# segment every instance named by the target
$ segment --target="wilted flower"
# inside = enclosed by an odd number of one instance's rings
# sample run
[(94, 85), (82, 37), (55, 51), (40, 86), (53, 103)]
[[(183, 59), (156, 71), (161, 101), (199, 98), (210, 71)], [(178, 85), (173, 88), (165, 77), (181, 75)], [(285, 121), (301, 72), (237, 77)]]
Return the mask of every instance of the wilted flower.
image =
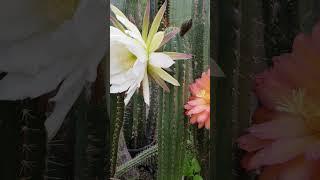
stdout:
[(165, 82), (165, 81), (179, 87), (179, 84), (173, 77), (163, 70), (163, 68), (168, 68), (174, 64), (174, 60), (179, 59), (189, 59), (193, 56), (187, 54), (172, 52), (157, 52), (157, 50), (165, 44), (179, 32), (179, 28), (174, 28), (173, 31), (166, 33), (162, 31), (157, 32), (160, 25), (160, 23), (165, 11), (167, 2), (164, 3), (157, 14), (149, 30), (150, 1), (148, 0), (143, 21), (142, 34), (139, 30), (132, 22), (130, 22), (127, 18), (119, 9), (112, 5), (111, 4), (111, 9), (117, 18), (110, 17), (115, 27), (111, 26), (110, 29), (110, 73), (111, 73), (110, 80), (111, 85), (110, 89), (111, 93), (117, 93), (126, 92), (125, 104), (127, 104), (135, 92), (140, 86), (142, 82), (144, 101), (148, 106), (150, 101), (149, 84), (149, 77), (153, 78), (164, 90), (169, 90)]
[(285, 54), (274, 58), (274, 66), (256, 77), (256, 93), (263, 106), (257, 109), (253, 117), (254, 125), (248, 129), (249, 134), (240, 137), (238, 141), (241, 148), (247, 151), (248, 153), (243, 160), (243, 165), (246, 169), (251, 170), (259, 168), (263, 168), (262, 172), (260, 176), (260, 180), (269, 180), (273, 179), (282, 180), (318, 180), (320, 176), (320, 83), (319, 85), (320, 77), (319, 73), (320, 65), (320, 22), (314, 28), (311, 35), (307, 35), (301, 34), (296, 37), (293, 46), (293, 52), (289, 54)]
[(186, 111), (186, 115), (190, 116), (190, 123), (193, 124), (198, 124), (198, 128), (201, 128), (205, 126), (206, 129), (210, 129), (210, 68), (207, 72), (203, 72), (201, 78), (194, 80), (196, 81), (192, 84), (190, 86), (191, 98), (190, 96), (189, 100), (185, 106)]

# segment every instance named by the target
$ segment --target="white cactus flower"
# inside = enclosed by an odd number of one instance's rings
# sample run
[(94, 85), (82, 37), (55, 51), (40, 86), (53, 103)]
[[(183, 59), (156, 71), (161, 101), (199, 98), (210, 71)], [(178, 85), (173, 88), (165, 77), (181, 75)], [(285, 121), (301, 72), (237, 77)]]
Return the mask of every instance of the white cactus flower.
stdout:
[(165, 11), (167, 2), (164, 3), (158, 12), (149, 30), (150, 1), (147, 1), (147, 5), (143, 21), (142, 34), (139, 30), (119, 9), (112, 5), (111, 4), (111, 9), (116, 18), (110, 17), (114, 25), (110, 27), (110, 82), (111, 86), (110, 89), (111, 93), (117, 93), (126, 92), (125, 104), (127, 104), (135, 92), (142, 84), (144, 100), (147, 105), (150, 105), (149, 79), (151, 76), (160, 86), (166, 90), (169, 90), (164, 81), (165, 81), (179, 87), (179, 82), (178, 82), (162, 68), (169, 68), (174, 64), (174, 60), (181, 59), (191, 59), (193, 55), (173, 52), (157, 52), (157, 50), (165, 44), (179, 32), (179, 28), (175, 28), (170, 32), (166, 34), (162, 31), (157, 32), (160, 25), (160, 23)]
[(27, 2), (23, 0), (11, 0), (9, 4), (0, 7), (0, 23), (4, 25), (5, 29), (0, 35), (1, 39), (0, 44), (0, 72), (5, 72), (7, 75), (0, 80), (0, 100), (21, 100), (27, 98), (35, 98), (50, 92), (56, 89), (60, 85), (58, 92), (50, 101), (55, 103), (53, 111), (48, 117), (45, 123), (48, 133), (49, 140), (54, 137), (71, 107), (79, 95), (86, 83), (95, 81), (97, 67), (102, 58), (105, 54), (106, 48), (105, 39), (106, 4), (101, 0), (80, 0), (77, 9), (71, 18), (66, 20), (57, 27), (53, 28), (48, 25), (50, 23), (44, 14), (37, 14), (35, 8), (40, 11), (44, 8), (40, 6), (43, 1), (39, 0), (31, 0)]

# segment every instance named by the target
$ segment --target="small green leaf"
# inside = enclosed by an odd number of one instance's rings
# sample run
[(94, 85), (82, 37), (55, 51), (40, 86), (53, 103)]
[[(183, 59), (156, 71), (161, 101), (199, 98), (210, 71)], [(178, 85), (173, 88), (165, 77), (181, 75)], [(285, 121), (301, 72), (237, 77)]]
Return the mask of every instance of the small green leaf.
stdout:
[(191, 153), (186, 153), (184, 158), (183, 169), (183, 175), (186, 176), (193, 176), (193, 170), (191, 164), (191, 158), (192, 158), (190, 154)]
[(194, 173), (198, 173), (202, 170), (201, 169), (200, 165), (197, 159), (195, 158), (193, 158), (192, 161), (192, 165), (194, 172)]
[(203, 178), (199, 175), (195, 175), (193, 178), (193, 180), (203, 180)]

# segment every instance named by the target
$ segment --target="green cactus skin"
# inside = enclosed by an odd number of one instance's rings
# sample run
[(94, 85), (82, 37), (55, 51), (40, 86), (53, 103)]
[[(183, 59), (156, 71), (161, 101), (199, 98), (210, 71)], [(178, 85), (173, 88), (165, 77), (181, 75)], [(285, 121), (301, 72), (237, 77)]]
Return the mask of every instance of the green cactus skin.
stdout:
[(131, 148), (132, 133), (133, 125), (133, 101), (130, 101), (126, 107), (125, 108), (124, 112), (123, 129), (124, 137), (127, 144), (128, 148)]
[(263, 34), (264, 26), (262, 23), (262, 2), (254, 1), (255, 2), (243, 1), (242, 0), (240, 8), (241, 13), (240, 36), (240, 54), (241, 56), (239, 62), (239, 76), (238, 80), (239, 82), (238, 91), (239, 89), (238, 98), (238, 113), (237, 111), (238, 121), (233, 123), (234, 129), (234, 165), (235, 179), (244, 180), (255, 179), (254, 174), (249, 173), (242, 168), (240, 163), (242, 158), (243, 158), (244, 152), (237, 147), (236, 140), (240, 135), (242, 135), (246, 128), (248, 128), (250, 124), (250, 120), (253, 112), (256, 107), (255, 100), (252, 90), (254, 83), (253, 79), (255, 75), (255, 73), (260, 71), (267, 66), (265, 61), (262, 60), (266, 58), (265, 57), (263, 44)]
[(106, 91), (105, 79), (106, 75), (106, 61), (104, 57), (98, 68), (96, 81), (92, 85), (91, 91), (91, 95), (89, 103), (90, 106), (88, 110), (88, 145), (86, 151), (88, 162), (88, 173), (90, 179), (105, 179), (106, 175), (104, 168), (106, 161), (105, 156), (107, 149), (106, 139), (110, 131), (107, 127), (107, 116)]
[(314, 0), (307, 0), (303, 1), (298, 1), (298, 6), (299, 26), (302, 31), (306, 32), (310, 32), (312, 28), (312, 26), (314, 22), (315, 17), (314, 13), (315, 14), (313, 10), (314, 6)]
[(119, 178), (120, 177), (131, 170), (131, 169), (136, 168), (136, 167), (141, 165), (146, 164), (151, 161), (154, 161), (156, 158), (158, 154), (158, 145), (154, 145), (140, 153), (134, 158), (124, 164), (120, 165), (117, 169), (116, 174), (115, 172), (115, 177)]
[(72, 110), (69, 114), (71, 119), (75, 124), (75, 132), (74, 164), (74, 178), (79, 179), (104, 179), (106, 176), (105, 165), (106, 161), (105, 157), (106, 151), (106, 142), (107, 134), (111, 132), (107, 128), (107, 113), (105, 88), (105, 60), (103, 60), (99, 66), (97, 72), (97, 77), (94, 83), (90, 85), (90, 89), (84, 89), (82, 93), (78, 99), (76, 104)]
[[(218, 11), (217, 0), (214, 0), (210, 2), (210, 53), (210, 58), (216, 61), (217, 61), (218, 57), (218, 38), (219, 32), (218, 23), (219, 15)], [(215, 146), (215, 127), (210, 129), (210, 134), (211, 142), (210, 140), (209, 169), (209, 177), (214, 178), (216, 173), (215, 162), (214, 160), (216, 155)], [(217, 79), (213, 78), (213, 76), (210, 76), (210, 85), (211, 93), (213, 94), (210, 94), (212, 101), (211, 99), (211, 104), (210, 109), (211, 115), (210, 124), (215, 126), (216, 122), (216, 89)], [(210, 69), (214, 68), (212, 63), (210, 63)]]
[[(210, 30), (209, 17), (210, 1), (206, 0), (194, 0), (192, 8), (192, 18), (194, 23), (192, 33), (192, 39), (191, 43), (192, 49), (192, 53), (194, 57), (192, 61), (193, 71), (192, 71), (194, 79), (201, 77), (201, 74), (208, 69), (209, 64), (210, 60), (209, 55), (209, 42), (210, 36), (209, 32)], [(209, 178), (209, 160), (208, 162), (209, 156), (210, 140), (209, 135), (209, 131), (201, 129), (194, 128), (195, 138), (195, 146), (198, 152), (198, 157), (201, 167), (201, 173), (204, 178), (207, 179)]]
[(113, 177), (115, 173), (117, 160), (118, 144), (119, 137), (120, 133), (123, 123), (124, 103), (124, 99), (123, 95), (111, 95), (111, 122), (112, 126), (111, 131), (112, 136), (111, 145), (111, 149), (110, 168), (110, 176)]
[[(188, 127), (186, 124), (186, 118), (184, 115), (184, 111), (183, 106), (185, 102), (188, 92), (187, 88), (189, 83), (189, 74), (191, 70), (190, 62), (182, 61), (177, 61), (173, 69), (174, 76), (180, 83), (180, 87), (174, 87), (170, 85), (170, 93), (166, 93), (164, 92), (160, 93), (159, 112), (159, 116), (157, 126), (157, 134), (159, 150), (158, 157), (158, 163), (157, 180), (172, 180), (181, 179), (183, 175), (183, 168), (186, 140)], [(169, 19), (170, 26), (180, 26), (186, 19), (191, 17), (191, 1), (183, 1), (185, 2), (170, 0), (168, 3), (168, 10), (166, 14)], [(165, 50), (177, 51), (179, 52), (188, 51), (186, 44), (188, 43), (189, 38), (187, 34), (184, 38), (177, 37), (165, 46)], [(188, 13), (182, 16), (178, 13)], [(157, 4), (161, 4), (164, 2), (160, 2)]]
[(19, 118), (16, 116), (19, 112), (18, 106), (19, 102), (6, 102), (0, 101), (0, 118), (1, 116), (0, 125), (0, 140), (3, 144), (2, 148), (0, 148), (0, 159), (3, 161), (0, 161), (0, 167), (1, 171), (0, 175), (0, 179), (15, 179), (19, 168), (19, 159), (17, 147), (21, 146), (19, 141), (20, 131)]
[(158, 171), (158, 180), (173, 180), (182, 178), (183, 168), (182, 164), (184, 159), (186, 129), (185, 126), (185, 119), (183, 111), (184, 97), (185, 92), (184, 88), (185, 80), (185, 65), (181, 62), (177, 62), (174, 69), (175, 74), (175, 78), (181, 83), (181, 87), (174, 87), (170, 86), (170, 93), (162, 93), (162, 110), (160, 110), (161, 115), (160, 116), (158, 124), (158, 137), (159, 149), (158, 164), (159, 162)]
[(237, 72), (239, 60), (238, 57), (239, 39), (238, 35), (239, 29), (238, 14), (239, 1), (227, 0), (217, 0), (219, 12), (219, 20), (217, 25), (219, 29), (218, 41), (219, 50), (218, 55), (217, 62), (223, 70), (227, 78), (217, 79), (216, 92), (215, 99), (216, 97), (216, 119), (215, 144), (215, 150), (214, 165), (215, 171), (214, 179), (232, 180), (234, 178), (233, 167), (232, 149), (233, 135), (233, 129), (232, 125), (235, 119), (235, 112), (234, 106), (237, 101), (236, 95), (237, 93), (235, 85), (237, 86), (236, 82), (238, 74), (234, 74)]
[(270, 59), (269, 64), (272, 65), (271, 58), (281, 54), (290, 52), (292, 46), (293, 40), (297, 32), (300, 31), (299, 26), (299, 21), (296, 20), (299, 19), (299, 14), (298, 1), (294, 0), (290, 1), (272, 0), (263, 0), (263, 7), (265, 27), (265, 40), (266, 56)]
[(86, 180), (89, 178), (88, 173), (88, 162), (86, 154), (86, 150), (88, 145), (88, 114), (87, 109), (88, 111), (89, 106), (87, 102), (86, 97), (87, 96), (85, 91), (84, 90), (78, 99), (77, 98), (77, 103), (75, 107), (73, 112), (71, 112), (71, 117), (69, 118), (75, 119), (75, 142), (74, 163), (74, 175), (75, 179), (82, 179)]
[[(1, 126), (0, 124), (2, 141), (4, 144), (3, 149), (0, 151), (2, 160), (0, 164), (1, 172), (0, 179), (11, 179), (31, 177), (37, 179), (42, 179), (45, 170), (46, 132), (43, 123), (45, 119), (44, 113), (39, 108), (39, 99), (33, 100), (27, 99), (27, 100), (11, 102), (1, 102)], [(23, 116), (24, 112), (28, 112), (28, 116)]]
[[(65, 179), (74, 178), (73, 172), (75, 167), (74, 163), (75, 135), (75, 118), (72, 118), (73, 115), (71, 112), (66, 118), (61, 128), (55, 137), (49, 142), (47, 142), (47, 161), (46, 159), (47, 165), (45, 175), (47, 178), (53, 177)], [(75, 106), (71, 111), (72, 112), (75, 110)]]

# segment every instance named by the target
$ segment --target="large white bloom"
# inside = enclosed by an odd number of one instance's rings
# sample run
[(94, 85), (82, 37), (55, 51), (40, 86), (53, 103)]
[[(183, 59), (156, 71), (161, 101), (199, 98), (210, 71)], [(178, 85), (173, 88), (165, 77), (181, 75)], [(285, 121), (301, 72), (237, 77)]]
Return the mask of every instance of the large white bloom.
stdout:
[(168, 88), (164, 82), (165, 81), (179, 87), (179, 83), (170, 75), (161, 68), (168, 68), (174, 64), (174, 60), (179, 59), (189, 59), (193, 56), (187, 54), (172, 52), (156, 52), (159, 48), (165, 44), (179, 32), (179, 28), (173, 28), (173, 31), (166, 34), (162, 31), (157, 32), (162, 18), (165, 11), (167, 2), (164, 3), (157, 14), (149, 30), (150, 1), (147, 1), (147, 5), (143, 21), (142, 34), (139, 30), (132, 22), (130, 22), (127, 18), (119, 9), (112, 5), (111, 4), (111, 9), (117, 18), (110, 18), (115, 27), (111, 26), (110, 29), (110, 73), (111, 93), (118, 93), (126, 91), (125, 104), (127, 104), (132, 96), (142, 83), (143, 93), (145, 103), (149, 105), (150, 100), (149, 85), (149, 75), (162, 87), (166, 90), (168, 90)]
[(72, 18), (66, 20), (59, 26), (53, 29), (46, 15), (39, 12), (44, 8), (47, 1), (37, 0), (31, 0), (27, 2), (24, 0), (11, 0), (0, 7), (0, 24), (4, 24), (0, 36), (0, 72), (6, 72), (7, 74), (4, 78), (0, 80), (0, 100), (19, 100), (27, 98), (35, 98), (54, 90), (61, 84), (57, 95), (51, 99), (55, 104), (55, 108), (45, 123), (48, 133), (49, 139), (55, 135), (69, 110), (87, 82), (93, 82), (96, 77), (96, 70), (98, 65), (105, 53), (106, 48), (105, 43), (106, 36), (105, 29), (106, 6), (104, 0), (80, 0), (79, 4)]

